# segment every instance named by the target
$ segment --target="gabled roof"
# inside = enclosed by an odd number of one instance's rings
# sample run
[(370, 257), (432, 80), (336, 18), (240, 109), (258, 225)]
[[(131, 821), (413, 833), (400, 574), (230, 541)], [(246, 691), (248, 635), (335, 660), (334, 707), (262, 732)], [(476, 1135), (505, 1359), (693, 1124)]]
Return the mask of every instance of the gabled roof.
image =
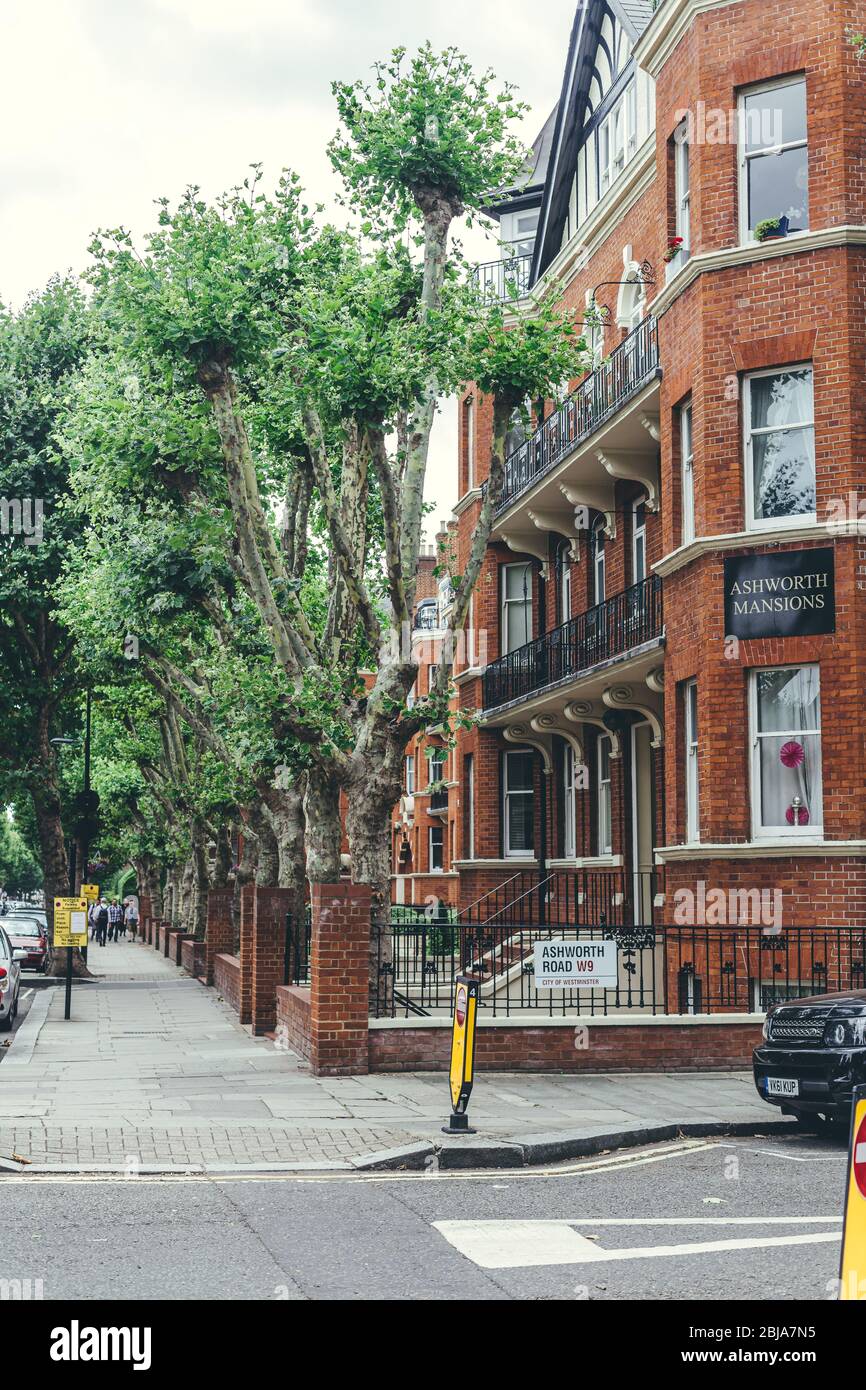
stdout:
[(555, 119), (531, 277), (533, 283), (556, 256), (561, 244), (587, 101), (602, 21), (606, 10), (611, 10), (634, 42), (647, 26), (654, 12), (653, 0), (589, 0), (578, 5), (571, 31), (561, 94), (555, 113)]
[(536, 206), (540, 204), (547, 176), (558, 109), (555, 105), (544, 125), (535, 139), (519, 171), (512, 188), (503, 190), (497, 201), (484, 209), (487, 214), (498, 219), (502, 214), (514, 208), (528, 205)]

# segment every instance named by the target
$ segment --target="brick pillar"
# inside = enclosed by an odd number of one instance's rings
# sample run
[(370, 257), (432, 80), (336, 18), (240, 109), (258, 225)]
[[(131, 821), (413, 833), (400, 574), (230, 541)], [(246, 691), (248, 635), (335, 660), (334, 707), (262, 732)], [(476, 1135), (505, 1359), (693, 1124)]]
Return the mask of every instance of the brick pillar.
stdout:
[(145, 936), (146, 923), (150, 918), (152, 914), (152, 904), (150, 896), (142, 893), (139, 897), (139, 918), (137, 936), (144, 940)]
[(214, 961), (218, 954), (232, 954), (234, 944), (231, 911), (234, 890), (230, 888), (209, 890), (207, 898), (207, 920), (205, 946), (204, 974), (206, 983), (212, 986), (214, 981)]
[(256, 886), (253, 882), (244, 885), (241, 891), (241, 917), (239, 957), (240, 961), (239, 1019), (242, 1024), (250, 1024), (252, 1016), (252, 973), (253, 951), (253, 930), (255, 910)]
[(368, 991), (371, 890), (369, 886), (343, 882), (336, 884), (312, 884), (311, 1013), (311, 1068), (315, 1075), (358, 1075), (368, 1073)]
[(260, 887), (255, 892), (253, 927), (251, 1022), (254, 1035), (273, 1032), (276, 1026), (276, 988), (283, 983), (285, 948), (286, 915), (292, 904), (293, 890), (289, 888)]

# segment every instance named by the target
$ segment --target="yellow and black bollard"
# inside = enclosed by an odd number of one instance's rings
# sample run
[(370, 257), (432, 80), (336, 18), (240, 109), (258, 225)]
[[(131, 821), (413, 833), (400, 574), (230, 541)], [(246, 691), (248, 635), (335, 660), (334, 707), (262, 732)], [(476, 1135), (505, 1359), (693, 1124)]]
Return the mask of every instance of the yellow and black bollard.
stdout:
[(475, 1044), (479, 982), (469, 976), (457, 976), (455, 982), (455, 1006), (453, 1022), (450, 1072), (450, 1084), (452, 1111), (448, 1125), (442, 1128), (444, 1133), (472, 1134), (477, 1132), (469, 1127), (466, 1111), (473, 1084)]

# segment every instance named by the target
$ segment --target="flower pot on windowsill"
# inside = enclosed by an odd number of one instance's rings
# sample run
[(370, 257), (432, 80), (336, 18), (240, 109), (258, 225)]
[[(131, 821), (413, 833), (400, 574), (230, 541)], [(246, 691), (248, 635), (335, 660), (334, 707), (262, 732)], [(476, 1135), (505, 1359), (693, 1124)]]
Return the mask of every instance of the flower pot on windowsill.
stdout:
[(776, 219), (766, 219), (758, 223), (755, 229), (755, 235), (758, 242), (762, 244), (767, 241), (785, 238), (788, 234), (789, 226), (789, 219), (786, 215)]

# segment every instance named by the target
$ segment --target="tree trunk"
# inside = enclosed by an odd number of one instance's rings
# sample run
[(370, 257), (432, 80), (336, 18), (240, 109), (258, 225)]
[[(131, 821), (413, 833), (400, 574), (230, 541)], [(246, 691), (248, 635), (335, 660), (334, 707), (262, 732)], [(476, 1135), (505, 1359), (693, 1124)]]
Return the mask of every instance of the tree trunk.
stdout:
[(207, 908), (208, 873), (207, 837), (203, 827), (197, 824), (193, 827), (192, 844), (193, 884), (189, 918), (186, 924), (186, 929), (194, 934), (196, 941), (204, 940), (206, 928)]
[(242, 830), (243, 844), (241, 857), (235, 876), (232, 904), (233, 953), (238, 956), (240, 949), (241, 909), (241, 893), (244, 886), (255, 878), (259, 845), (257, 837), (252, 831), (251, 827), (245, 823)]
[(223, 888), (227, 886), (232, 866), (232, 854), (231, 831), (227, 824), (219, 828), (217, 835), (215, 847), (215, 854), (211, 868), (209, 886), (215, 889)]
[[(49, 944), (53, 942), (53, 914), (55, 897), (69, 897), (69, 871), (61, 815), (61, 800), (52, 747), (49, 740), (48, 713), (41, 718), (38, 736), (39, 764), (30, 782), (30, 790), (40, 847), (40, 856), (44, 879), (44, 892)], [(60, 976), (66, 973), (66, 948), (55, 948), (51, 944), (50, 972)], [(75, 976), (84, 977), (91, 975), (78, 948), (73, 950), (72, 967)]]
[(342, 826), (340, 808), (340, 790), (336, 775), (331, 775), (318, 769), (310, 769), (308, 776), (303, 808), (305, 820), (306, 872), (310, 882), (339, 882), (341, 863)]
[(395, 793), (394, 778), (385, 771), (373, 772), (367, 759), (364, 774), (351, 789), (348, 797), (347, 828), (350, 844), (353, 882), (369, 884), (372, 888), (369, 976), (370, 1013), (374, 1016), (388, 1016), (392, 1012), (394, 981), (393, 943), (390, 920), (391, 894), (391, 811), (399, 795), (399, 779)]

